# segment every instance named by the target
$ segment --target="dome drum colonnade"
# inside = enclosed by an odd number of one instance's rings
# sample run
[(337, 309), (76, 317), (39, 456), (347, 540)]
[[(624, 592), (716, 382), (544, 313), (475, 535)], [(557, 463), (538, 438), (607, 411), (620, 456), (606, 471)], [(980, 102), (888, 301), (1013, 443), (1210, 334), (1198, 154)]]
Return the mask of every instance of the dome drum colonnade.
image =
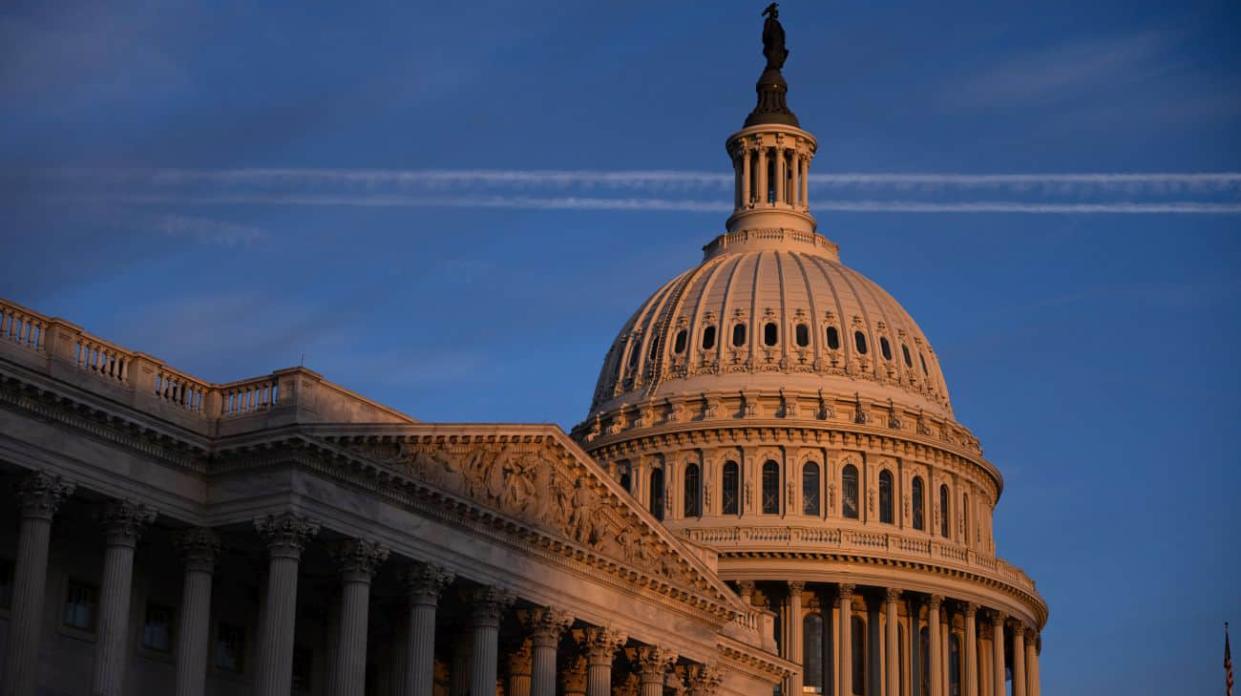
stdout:
[[(979, 440), (955, 420), (945, 379), (930, 342), (911, 316), (877, 284), (841, 263), (837, 245), (819, 234), (809, 206), (808, 170), (819, 145), (788, 108), (781, 74), (783, 33), (772, 15), (764, 32), (765, 45), (774, 21), (780, 41), (756, 87), (759, 102), (742, 129), (725, 141), (735, 174), (734, 209), (723, 233), (704, 247), (704, 261), (658, 289), (622, 328), (603, 363), (590, 413), (573, 434), (637, 499), (680, 536), (718, 558), (719, 573), (744, 596), (780, 613), (780, 655), (796, 663), (821, 665), (821, 675), (791, 677), (784, 686), (795, 694), (808, 682), (824, 693), (948, 696), (950, 687), (971, 696), (1004, 694), (1005, 674), (1012, 674), (1014, 694), (1038, 694), (1038, 632), (1047, 620), (1047, 607), (1027, 574), (997, 557), (991, 516), (1004, 486), (1000, 471), (983, 457)], [(821, 619), (822, 635), (808, 642), (801, 623), (808, 611)], [(810, 644), (837, 646), (809, 663), (804, 650)], [(841, 616), (849, 633), (864, 626), (865, 636), (841, 642)], [(916, 636), (927, 631), (924, 650)]]

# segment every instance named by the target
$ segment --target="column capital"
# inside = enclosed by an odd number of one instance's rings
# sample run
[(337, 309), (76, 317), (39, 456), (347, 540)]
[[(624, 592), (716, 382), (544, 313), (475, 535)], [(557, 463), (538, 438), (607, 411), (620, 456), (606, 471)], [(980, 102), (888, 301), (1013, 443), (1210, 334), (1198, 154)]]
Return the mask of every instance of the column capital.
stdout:
[(904, 592), (900, 588), (892, 587), (888, 587), (885, 591), (885, 597), (887, 602), (892, 603), (897, 603), (901, 598)]
[(379, 543), (362, 539), (349, 539), (333, 544), (329, 549), (330, 555), (339, 566), (338, 571), (342, 580), (346, 582), (370, 582), (378, 568), (390, 556), (390, 549)]
[(176, 533), (173, 538), (174, 544), (187, 570), (205, 572), (210, 573), (214, 571), (214, 566), (222, 545), (218, 535), (209, 528), (201, 527), (195, 527)]
[(473, 626), (497, 625), (501, 616), (515, 600), (514, 594), (506, 589), (493, 586), (484, 586), (464, 593), (464, 600), (470, 604), (471, 615), (470, 620)]
[(998, 626), (1003, 626), (1007, 624), (1008, 617), (1006, 613), (997, 609), (993, 609), (989, 611), (992, 622)]
[(748, 603), (752, 603), (752, 598), (755, 587), (755, 582), (750, 580), (743, 580), (738, 582), (739, 596)]
[(22, 517), (51, 520), (62, 503), (74, 493), (76, 484), (64, 480), (61, 476), (41, 471), (34, 471), (23, 477), (15, 486)]
[(800, 594), (804, 591), (806, 583), (802, 581), (790, 581), (788, 584), (788, 588), (790, 595)]
[(110, 546), (134, 546), (146, 526), (153, 522), (157, 515), (154, 509), (146, 505), (128, 500), (118, 500), (108, 504), (99, 516), (98, 520), (105, 533), (106, 543)]
[(718, 692), (723, 680), (723, 674), (715, 663), (702, 664), (694, 663), (689, 665), (683, 670), (685, 682), (689, 696), (713, 696)]
[(966, 601), (961, 603), (964, 615), (968, 619), (974, 619), (979, 609), (979, 606), (973, 602)]
[(1020, 619), (1010, 617), (1005, 624), (1014, 632), (1014, 636), (1021, 635), (1024, 639), (1024, 633), (1027, 627)]
[(942, 607), (944, 599), (943, 595), (933, 594), (929, 596), (928, 603), (928, 608), (932, 611), (937, 611)]
[(850, 601), (855, 593), (856, 587), (854, 584), (842, 583), (837, 586), (838, 588), (837, 593), (841, 601)]
[(568, 612), (562, 610), (544, 607), (536, 607), (531, 609), (524, 609), (517, 612), (518, 619), (525, 628), (529, 631), (531, 639), (536, 646), (555, 646), (564, 632), (574, 622), (574, 617)]
[(307, 542), (319, 532), (319, 524), (315, 522), (291, 512), (277, 513), (254, 519), (255, 529), (266, 543), (271, 557), (284, 557), (298, 560)]
[(611, 664), (616, 650), (624, 645), (628, 638), (627, 634), (622, 631), (608, 627), (588, 627), (579, 631), (574, 630), (574, 637), (581, 645), (590, 664)]
[(658, 683), (662, 684), (668, 671), (675, 662), (678, 656), (677, 651), (661, 646), (642, 645), (626, 649), (628, 659), (636, 668), (637, 673), (642, 683)]
[(443, 589), (453, 582), (455, 576), (453, 572), (433, 563), (423, 562), (414, 562), (403, 572), (403, 579), (409, 598), (416, 604), (436, 604)]
[(1038, 636), (1038, 632), (1033, 628), (1025, 625), (1024, 629), (1024, 633), (1026, 641), (1030, 643), (1036, 640)]

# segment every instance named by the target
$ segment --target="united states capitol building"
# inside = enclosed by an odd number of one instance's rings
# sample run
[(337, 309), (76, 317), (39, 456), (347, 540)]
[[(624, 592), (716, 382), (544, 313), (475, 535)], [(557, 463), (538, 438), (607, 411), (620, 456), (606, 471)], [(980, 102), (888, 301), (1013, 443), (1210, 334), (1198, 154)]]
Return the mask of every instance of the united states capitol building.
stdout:
[(0, 303), (0, 632), (2, 696), (123, 695), (230, 696), (574, 696), (633, 695), (1039, 696), (1040, 635), (1049, 611), (1028, 575), (999, 557), (991, 519), (1004, 487), (1001, 472), (955, 415), (938, 355), (917, 323), (887, 292), (842, 262), (837, 245), (817, 232), (806, 181), (818, 143), (787, 106), (782, 30), (773, 13), (763, 34), (767, 64), (757, 85), (758, 104), (725, 145), (735, 174), (734, 210), (720, 235), (707, 241), (702, 262), (658, 288), (620, 329), (604, 358), (589, 414), (568, 434), (551, 425), (429, 423), (369, 399), (300, 366), (226, 384), (211, 384), (154, 357), (11, 302)]

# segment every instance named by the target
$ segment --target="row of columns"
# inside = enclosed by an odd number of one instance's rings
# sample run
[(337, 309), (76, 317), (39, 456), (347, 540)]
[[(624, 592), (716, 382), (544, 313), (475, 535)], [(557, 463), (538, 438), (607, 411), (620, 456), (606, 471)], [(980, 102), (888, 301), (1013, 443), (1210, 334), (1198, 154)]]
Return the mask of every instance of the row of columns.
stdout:
[[(797, 149), (781, 145), (756, 147), (744, 145), (739, 147), (734, 163), (737, 180), (735, 188), (735, 206), (738, 210), (775, 205), (783, 205), (802, 210), (808, 209), (808, 176), (810, 155)], [(769, 166), (769, 156), (774, 160), (775, 186), (768, 180)], [(768, 198), (768, 189), (774, 189), (774, 201)]]
[[(866, 664), (869, 696), (901, 696), (900, 622), (899, 611), (902, 598), (906, 601), (909, 620), (907, 636), (910, 669), (907, 675), (911, 696), (950, 696), (945, 637), (941, 616), (945, 600), (941, 595), (925, 595), (884, 587), (881, 600), (876, 592), (867, 592), (867, 651), (871, 657)], [(1032, 628), (998, 610), (981, 610), (977, 603), (960, 603), (964, 623), (960, 688), (963, 696), (1005, 696), (1005, 632), (1011, 633), (1012, 696), (1040, 696), (1037, 635)], [(835, 585), (835, 602), (824, 601), (823, 622), (827, 646), (832, 633), (830, 605), (836, 607), (836, 636), (830, 657), (835, 664), (825, 664), (824, 675), (832, 675), (825, 685), (825, 694), (854, 695), (852, 622), (854, 614), (853, 599), (859, 591), (854, 584)], [(800, 665), (805, 664), (803, 625), (803, 596), (805, 582), (788, 582), (784, 614), (782, 657)], [(920, 654), (923, 603), (927, 609), (928, 657), (927, 692), (920, 692), (922, 662)], [(801, 695), (805, 676), (800, 674), (789, 678), (786, 683), (787, 694)], [(979, 627), (986, 626), (991, 636), (991, 655), (983, 654)], [(754, 594), (753, 581), (740, 582), (740, 595), (748, 601)], [(879, 615), (883, 615), (884, 634), (881, 638)]]
[[(12, 612), (3, 669), (3, 696), (35, 696), (51, 523), (58, 508), (75, 490), (74, 484), (38, 471), (19, 483), (21, 514)], [(517, 609), (517, 618), (526, 634), (523, 644), (510, 658), (510, 696), (556, 696), (558, 680), (563, 693), (600, 696), (612, 693), (612, 662), (629, 637), (613, 629), (589, 626), (572, 629), (582, 655), (558, 674), (556, 653), (562, 637), (575, 621), (570, 613), (546, 607)], [(291, 692), (300, 559), (307, 543), (319, 533), (319, 524), (289, 511), (255, 519), (254, 528), (266, 544), (268, 564), (266, 592), (261, 607), (255, 683), (255, 696), (286, 696)], [(92, 687), (92, 696), (123, 696), (126, 667), (134, 550), (141, 531), (155, 519), (155, 510), (129, 500), (109, 504), (100, 519), (106, 540)], [(364, 696), (366, 681), (368, 621), (372, 578), (391, 553), (384, 545), (360, 538), (331, 543), (329, 551), (337, 565), (340, 583), (339, 607), (331, 616), (328, 686), (330, 696)], [(201, 696), (205, 693), (213, 574), (221, 546), (219, 537), (209, 528), (193, 528), (176, 534), (174, 541), (185, 566), (176, 656), (175, 696)], [(434, 684), (437, 613), (441, 592), (455, 580), (453, 572), (429, 563), (414, 561), (401, 574), (408, 601), (395, 692), (401, 696), (432, 696)], [(455, 652), (450, 696), (495, 696), (501, 619), (515, 602), (515, 595), (503, 588), (484, 586), (466, 591), (470, 618)], [(661, 696), (666, 678), (676, 664), (677, 653), (659, 646), (631, 645), (624, 652), (634, 669), (634, 690), (644, 696)], [(712, 694), (720, 682), (719, 673), (708, 665), (678, 665), (691, 694)]]

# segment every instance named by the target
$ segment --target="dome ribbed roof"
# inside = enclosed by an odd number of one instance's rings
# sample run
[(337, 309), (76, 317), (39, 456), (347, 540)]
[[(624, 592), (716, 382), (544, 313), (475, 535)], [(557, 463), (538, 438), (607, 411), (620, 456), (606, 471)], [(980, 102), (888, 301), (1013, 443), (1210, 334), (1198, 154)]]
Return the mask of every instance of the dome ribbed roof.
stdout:
[(882, 287), (840, 262), (834, 245), (819, 234), (781, 230), (754, 230), (723, 235), (708, 246), (703, 264), (677, 276), (654, 293), (625, 324), (606, 357), (592, 404), (592, 416), (636, 403), (715, 392), (780, 389), (786, 392), (884, 400), (942, 417), (952, 417), (946, 384), (931, 345), (912, 317)]

